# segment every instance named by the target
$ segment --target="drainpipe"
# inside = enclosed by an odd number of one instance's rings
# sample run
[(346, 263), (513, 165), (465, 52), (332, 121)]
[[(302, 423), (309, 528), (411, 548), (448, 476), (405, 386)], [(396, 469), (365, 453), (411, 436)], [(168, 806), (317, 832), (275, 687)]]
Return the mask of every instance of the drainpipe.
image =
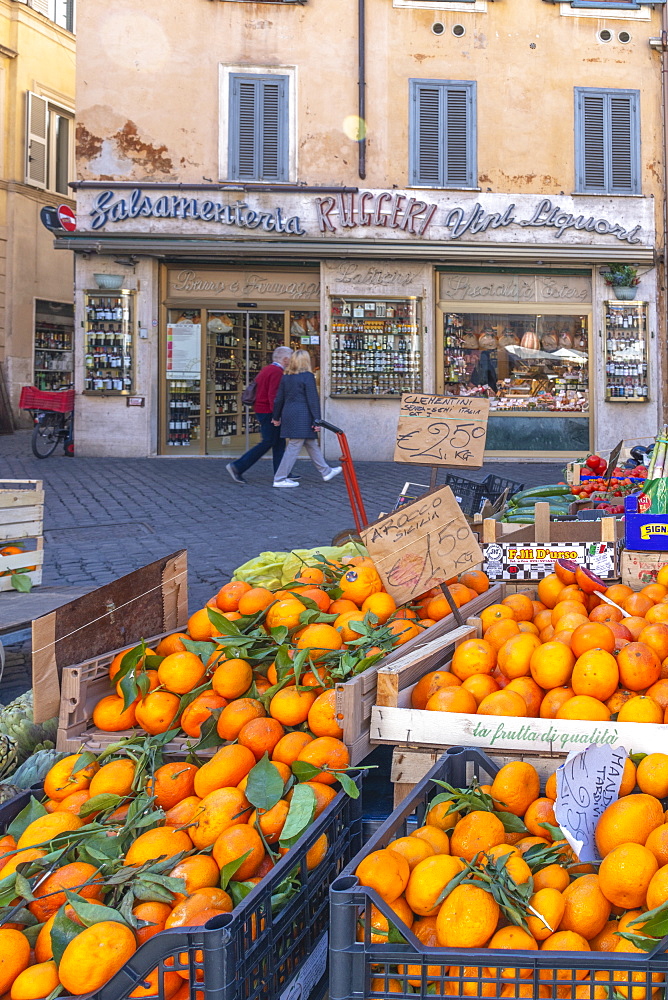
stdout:
[(365, 44), (365, 0), (358, 0), (358, 112), (360, 135), (358, 142), (358, 175), (363, 181), (366, 177), (366, 109), (365, 91), (366, 87)]

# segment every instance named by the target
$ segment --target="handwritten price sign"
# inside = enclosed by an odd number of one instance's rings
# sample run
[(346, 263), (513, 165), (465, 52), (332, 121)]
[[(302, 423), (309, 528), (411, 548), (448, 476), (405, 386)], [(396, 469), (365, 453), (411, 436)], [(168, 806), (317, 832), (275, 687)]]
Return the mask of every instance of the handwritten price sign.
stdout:
[(443, 487), (406, 506), (366, 528), (362, 533), (362, 539), (388, 591), (398, 604), (407, 602), (437, 585), (482, 562), (482, 552), (450, 488)]
[(583, 863), (589, 863), (600, 860), (595, 843), (595, 832), (598, 819), (610, 803), (618, 798), (627, 752), (623, 747), (597, 746), (593, 745), (583, 751), (571, 753), (564, 764), (556, 770), (557, 797), (555, 816), (565, 836)]
[(457, 467), (476, 468), (482, 466), (486, 439), (489, 405), (488, 398), (456, 397), (432, 395), (402, 394), (394, 458), (396, 462), (433, 465), (440, 464)]

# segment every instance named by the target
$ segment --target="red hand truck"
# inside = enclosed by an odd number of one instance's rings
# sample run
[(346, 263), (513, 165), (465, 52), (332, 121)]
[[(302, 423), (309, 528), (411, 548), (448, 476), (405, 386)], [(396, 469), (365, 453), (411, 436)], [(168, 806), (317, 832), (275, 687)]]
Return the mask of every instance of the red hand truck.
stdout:
[[(356, 527), (358, 533), (368, 526), (368, 521), (346, 435), (343, 430), (323, 419), (314, 422), (318, 425), (336, 434), (341, 451), (340, 462), (342, 469), (351, 508)], [(348, 530), (345, 535), (351, 535)], [(336, 536), (339, 538), (343, 532)]]

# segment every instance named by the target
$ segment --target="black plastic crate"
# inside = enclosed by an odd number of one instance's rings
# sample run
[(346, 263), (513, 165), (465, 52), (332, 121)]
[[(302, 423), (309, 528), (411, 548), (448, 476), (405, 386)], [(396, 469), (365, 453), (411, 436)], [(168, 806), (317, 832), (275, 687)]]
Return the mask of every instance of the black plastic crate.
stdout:
[[(594, 1000), (603, 992), (594, 988), (603, 986), (610, 998), (648, 1000), (668, 975), (668, 957), (664, 950), (650, 956), (622, 953), (426, 948), (411, 931), (400, 927), (407, 943), (374, 943), (370, 941), (371, 905), (375, 905), (389, 919), (397, 923), (397, 917), (374, 890), (361, 886), (353, 872), (367, 854), (385, 847), (424, 821), (427, 803), (443, 789), (433, 783), (434, 779), (445, 780), (457, 787), (466, 786), (474, 773), (483, 784), (491, 781), (499, 768), (479, 749), (451, 747), (367, 843), (332, 886), (330, 893), (330, 971), (329, 1000), (396, 1000), (434, 996), (481, 998), (551, 998), (555, 1000)], [(364, 917), (364, 940), (356, 941), (360, 917)], [(661, 982), (652, 983), (651, 976), (662, 976)], [(667, 938), (654, 950), (666, 948)], [(587, 976), (586, 986), (579, 977)], [(596, 974), (603, 978), (593, 981)]]
[[(143, 944), (124, 967), (96, 993), (87, 995), (83, 1000), (125, 1000), (155, 967), (159, 967), (157, 998), (164, 1000), (163, 972), (181, 971), (189, 975), (191, 1000), (281, 1000), (289, 987), (291, 1000), (319, 1000), (326, 990), (327, 932), (329, 921), (329, 887), (362, 846), (362, 798), (353, 799), (341, 791), (296, 844), (232, 912), (212, 919), (205, 926), (162, 931)], [(0, 805), (0, 826), (3, 830), (28, 803), (31, 795), (42, 796), (39, 785)], [(272, 914), (272, 896), (281, 882), (297, 868), (301, 889), (277, 912)], [(312, 872), (306, 869), (306, 853), (324, 833), (328, 839), (328, 853)], [(360, 788), (364, 772), (355, 778)]]
[(465, 515), (472, 517), (481, 510), (484, 501), (487, 497), (485, 484), (481, 482), (475, 482), (451, 473), (447, 473), (444, 478), (444, 484), (450, 487), (461, 509)]
[(485, 496), (492, 502), (499, 498), (506, 489), (508, 492), (508, 499), (517, 493), (521, 492), (524, 488), (524, 483), (519, 483), (515, 481), (489, 474), (483, 482), (486, 489)]

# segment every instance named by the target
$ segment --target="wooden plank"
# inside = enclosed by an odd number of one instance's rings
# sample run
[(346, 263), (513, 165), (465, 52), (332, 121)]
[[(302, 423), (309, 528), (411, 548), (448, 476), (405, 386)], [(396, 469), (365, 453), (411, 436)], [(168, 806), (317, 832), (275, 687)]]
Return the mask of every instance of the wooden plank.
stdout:
[(20, 508), (12, 509), (0, 509), (0, 525), (22, 524), (28, 521), (37, 521), (43, 519), (44, 511), (43, 505), (34, 505), (25, 505)]
[(14, 555), (6, 556), (0, 555), (0, 574), (7, 572), (13, 571), (30, 566), (39, 566), (43, 565), (44, 555), (43, 549), (39, 548), (34, 550), (28, 550)]
[(17, 541), (26, 538), (36, 537), (42, 534), (43, 526), (42, 519), (35, 521), (29, 521), (22, 524), (13, 523), (9, 525), (0, 525), (0, 541)]
[(45, 501), (45, 495), (43, 490), (26, 490), (13, 492), (0, 490), (0, 510), (5, 511), (9, 511), (28, 506), (36, 505), (43, 506)]
[[(42, 584), (42, 568), (38, 567), (37, 569), (26, 574), (32, 582), (33, 587)], [(7, 592), (15, 590), (11, 582), (11, 576), (10, 576), (0, 578), (0, 592)]]

